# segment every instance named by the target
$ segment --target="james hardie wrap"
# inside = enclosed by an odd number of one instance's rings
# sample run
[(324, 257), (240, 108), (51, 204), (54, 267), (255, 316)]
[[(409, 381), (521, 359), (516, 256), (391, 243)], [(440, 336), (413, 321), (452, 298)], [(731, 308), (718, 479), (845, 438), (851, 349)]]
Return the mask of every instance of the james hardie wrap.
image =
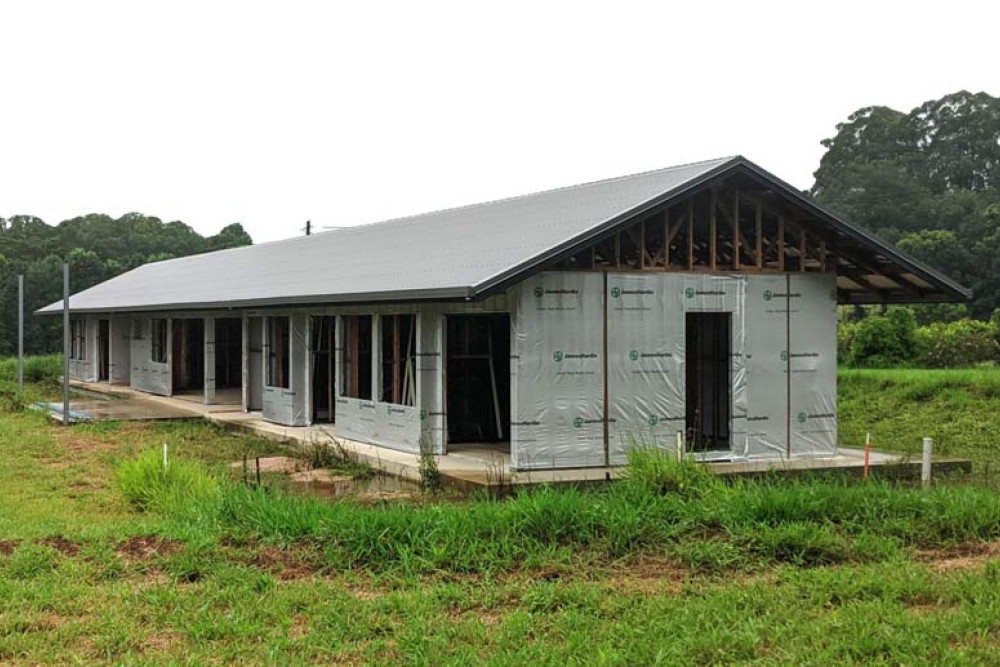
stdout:
[(517, 383), (512, 398), (512, 463), (518, 469), (596, 466), (604, 465), (603, 422), (603, 276), (598, 273), (546, 273), (530, 279), (520, 286), (513, 328), (512, 382)]
[[(792, 436), (791, 456), (828, 456), (836, 453), (835, 283), (833, 275), (700, 275), (665, 273), (609, 273), (607, 278), (608, 447), (612, 465), (625, 463), (629, 446), (640, 443), (673, 450), (677, 431), (685, 431), (685, 314), (689, 312), (729, 312), (732, 317), (732, 407), (731, 450), (700, 455), (712, 459), (780, 458), (787, 455), (789, 429)], [(604, 465), (602, 412), (604, 391), (602, 274), (593, 273), (542, 273), (520, 287), (514, 327), (512, 458), (517, 469)], [(791, 340), (791, 414), (788, 397), (789, 336)]]

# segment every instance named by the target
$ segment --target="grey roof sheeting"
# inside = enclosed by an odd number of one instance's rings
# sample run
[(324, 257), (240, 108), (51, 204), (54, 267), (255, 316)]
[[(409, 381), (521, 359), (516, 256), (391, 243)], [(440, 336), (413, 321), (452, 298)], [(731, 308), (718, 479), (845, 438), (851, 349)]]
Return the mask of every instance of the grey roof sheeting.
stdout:
[[(71, 296), (72, 312), (110, 312), (413, 300), (473, 299), (513, 283), (574, 248), (592, 240), (618, 224), (692, 190), (719, 175), (741, 167), (763, 176), (846, 228), (889, 252), (911, 272), (944, 288), (962, 291), (961, 287), (824, 212), (783, 183), (738, 155), (495, 201), (279, 241), (147, 264)], [(38, 311), (51, 314), (63, 308), (61, 300)]]

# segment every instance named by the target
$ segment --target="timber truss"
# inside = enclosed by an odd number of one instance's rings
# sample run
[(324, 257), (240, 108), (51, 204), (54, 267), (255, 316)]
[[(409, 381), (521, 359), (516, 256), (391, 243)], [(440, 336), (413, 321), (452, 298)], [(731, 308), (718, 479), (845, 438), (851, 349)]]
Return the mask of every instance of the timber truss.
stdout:
[(831, 272), (837, 275), (838, 299), (839, 303), (908, 303), (954, 301), (968, 296), (966, 291), (954, 284), (939, 284), (939, 275), (867, 234), (848, 225), (781, 182), (754, 174), (739, 172), (720, 177), (683, 196), (661, 204), (603, 234), (599, 239), (571, 252), (550, 268), (561, 270), (663, 271), (740, 273)]

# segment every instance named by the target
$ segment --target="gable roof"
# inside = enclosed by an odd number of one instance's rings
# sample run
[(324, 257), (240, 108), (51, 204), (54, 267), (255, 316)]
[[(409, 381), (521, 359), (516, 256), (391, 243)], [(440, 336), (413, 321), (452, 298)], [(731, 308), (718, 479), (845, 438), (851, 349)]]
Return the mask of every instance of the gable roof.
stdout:
[[(695, 163), (484, 203), (279, 241), (146, 264), (70, 297), (72, 312), (113, 312), (420, 300), (476, 299), (509, 286), (607, 233), (622, 224), (685, 195), (717, 177), (741, 171), (757, 177), (881, 260), (896, 264), (896, 274), (915, 276), (922, 289), (936, 290), (940, 300), (961, 300), (969, 295), (963, 288), (820, 208), (787, 185), (740, 156)], [(61, 300), (38, 311), (44, 313), (59, 312)]]

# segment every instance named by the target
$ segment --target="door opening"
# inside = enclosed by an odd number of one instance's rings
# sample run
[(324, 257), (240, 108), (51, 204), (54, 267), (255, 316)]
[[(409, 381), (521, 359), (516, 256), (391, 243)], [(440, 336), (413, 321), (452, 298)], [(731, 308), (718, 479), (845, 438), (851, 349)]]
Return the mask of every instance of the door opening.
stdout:
[(506, 314), (456, 315), (447, 317), (446, 400), (448, 443), (508, 443), (510, 438), (510, 317)]
[(311, 324), (312, 345), (311, 373), (312, 423), (333, 423), (335, 419), (335, 402), (334, 382), (336, 368), (335, 349), (335, 316), (313, 316)]
[(248, 354), (247, 367), (247, 411), (259, 411), (263, 409), (263, 388), (264, 384), (263, 369), (263, 317), (253, 316), (247, 319), (248, 338), (247, 345)]
[(98, 322), (98, 381), (103, 382), (110, 382), (110, 321), (106, 319), (100, 319)]
[(174, 394), (184, 394), (204, 391), (204, 320), (200, 318), (192, 319), (173, 319), (172, 344), (172, 385)]
[(222, 404), (240, 404), (240, 391), (242, 383), (242, 321), (238, 318), (225, 317), (227, 318), (215, 318), (214, 350), (215, 354), (214, 365), (214, 371), (216, 395), (216, 402)]
[(708, 313), (688, 312), (686, 316), (686, 426), (688, 450), (698, 452), (731, 450), (731, 402), (732, 392), (731, 313)]

